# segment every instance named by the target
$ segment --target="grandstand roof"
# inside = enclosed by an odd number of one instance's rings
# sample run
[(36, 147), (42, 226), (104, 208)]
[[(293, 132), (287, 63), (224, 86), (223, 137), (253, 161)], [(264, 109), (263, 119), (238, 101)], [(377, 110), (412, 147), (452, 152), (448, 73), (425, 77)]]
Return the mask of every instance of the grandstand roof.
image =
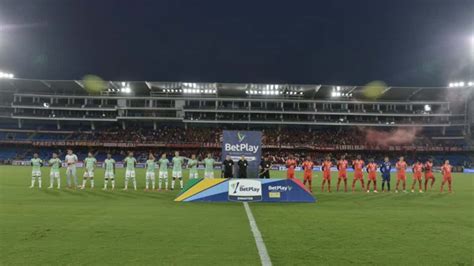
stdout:
[[(122, 81), (106, 81), (102, 94), (118, 96), (125, 96), (129, 95), (140, 96), (187, 96), (198, 97), (203, 96), (208, 97), (217, 96), (221, 97), (266, 98), (323, 99), (346, 100), (352, 99), (361, 100), (398, 101), (445, 100), (447, 95), (458, 96), (472, 95), (474, 87), (455, 88), (443, 87), (395, 87), (382, 85), (368, 86), (336, 85), (306, 84), (264, 84), (242, 83), (201, 83), (179, 82), (137, 81), (126, 82)], [(21, 79), (5, 79), (0, 81), (0, 90), (21, 93), (78, 95), (90, 95), (84, 88), (84, 82), (76, 80), (43, 80)], [(120, 91), (124, 84), (131, 89), (131, 94)]]

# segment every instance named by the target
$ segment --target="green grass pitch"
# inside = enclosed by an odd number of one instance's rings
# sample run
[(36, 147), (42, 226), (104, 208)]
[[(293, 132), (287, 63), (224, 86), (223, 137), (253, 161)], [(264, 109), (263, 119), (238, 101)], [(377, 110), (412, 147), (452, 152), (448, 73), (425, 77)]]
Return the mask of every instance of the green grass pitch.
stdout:
[[(244, 208), (241, 203), (179, 203), (172, 201), (179, 191), (157, 192), (144, 192), (144, 169), (137, 170), (139, 191), (123, 192), (123, 169), (118, 170), (118, 191), (102, 191), (103, 179), (103, 169), (96, 170), (96, 190), (48, 190), (49, 180), (49, 169), (43, 167), (43, 189), (29, 189), (31, 167), (0, 166), (0, 265), (55, 265), (59, 264), (82, 265), (115, 265), (119, 264), (138, 265), (259, 265), (260, 261)], [(321, 174), (313, 182), (318, 203), (311, 204), (283, 204), (251, 203), (250, 205), (274, 265), (346, 265), (350, 264), (395, 265), (473, 265), (474, 230), (473, 187), (474, 175), (454, 174), (454, 194), (439, 193), (440, 177), (438, 173), (434, 190), (426, 193), (369, 193), (320, 192)], [(284, 172), (273, 172), (271, 177), (284, 177)], [(62, 169), (62, 185), (65, 185), (64, 169)], [(77, 173), (82, 176), (82, 168)], [(392, 190), (396, 183), (392, 180)]]

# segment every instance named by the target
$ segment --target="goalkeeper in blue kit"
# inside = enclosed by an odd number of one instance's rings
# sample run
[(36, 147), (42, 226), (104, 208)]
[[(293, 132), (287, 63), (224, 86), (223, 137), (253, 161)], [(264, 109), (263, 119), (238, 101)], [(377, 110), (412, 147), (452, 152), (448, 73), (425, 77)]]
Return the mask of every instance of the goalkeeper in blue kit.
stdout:
[(382, 192), (385, 192), (385, 184), (387, 184), (387, 191), (390, 192), (390, 179), (391, 165), (390, 161), (388, 157), (386, 157), (385, 156), (384, 161), (380, 167), (380, 171), (382, 174)]

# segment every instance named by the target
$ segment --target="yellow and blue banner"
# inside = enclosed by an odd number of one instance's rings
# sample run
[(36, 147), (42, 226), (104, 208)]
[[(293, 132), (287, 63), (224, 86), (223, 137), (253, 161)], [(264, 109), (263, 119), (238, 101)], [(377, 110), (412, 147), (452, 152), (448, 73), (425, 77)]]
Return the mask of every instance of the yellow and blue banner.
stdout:
[(174, 201), (183, 202), (230, 202), (228, 201), (249, 202), (314, 202), (317, 200), (298, 179), (220, 179), (205, 179), (193, 180), (191, 185), (188, 183), (184, 190), (178, 196)]

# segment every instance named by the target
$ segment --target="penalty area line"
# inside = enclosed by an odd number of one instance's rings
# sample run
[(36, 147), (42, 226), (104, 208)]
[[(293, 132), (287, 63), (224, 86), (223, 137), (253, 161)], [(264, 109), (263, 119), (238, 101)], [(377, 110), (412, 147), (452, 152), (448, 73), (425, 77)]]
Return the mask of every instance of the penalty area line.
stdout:
[(269, 256), (264, 242), (261, 234), (258, 228), (255, 220), (251, 210), (247, 202), (243, 203), (249, 222), (256, 244), (259, 256), (260, 256), (261, 264), (264, 266), (271, 266), (272, 264)]

